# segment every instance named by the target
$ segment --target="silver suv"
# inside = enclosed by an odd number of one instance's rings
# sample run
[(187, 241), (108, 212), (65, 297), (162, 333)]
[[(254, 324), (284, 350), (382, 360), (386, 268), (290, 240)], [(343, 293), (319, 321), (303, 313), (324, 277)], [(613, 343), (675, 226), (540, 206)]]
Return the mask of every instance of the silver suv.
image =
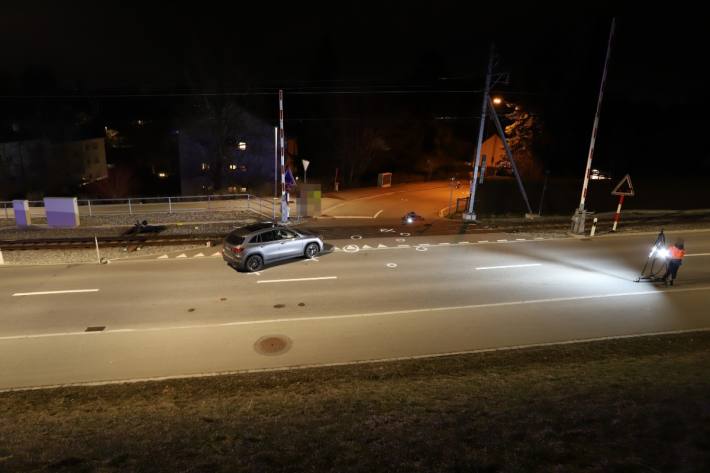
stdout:
[(289, 228), (269, 223), (261, 223), (247, 226), (234, 230), (225, 238), (222, 251), (223, 258), (229, 265), (241, 270), (258, 271), (266, 264), (285, 259), (301, 257), (312, 258), (318, 255), (324, 248), (324, 243), (321, 237), (306, 230)]

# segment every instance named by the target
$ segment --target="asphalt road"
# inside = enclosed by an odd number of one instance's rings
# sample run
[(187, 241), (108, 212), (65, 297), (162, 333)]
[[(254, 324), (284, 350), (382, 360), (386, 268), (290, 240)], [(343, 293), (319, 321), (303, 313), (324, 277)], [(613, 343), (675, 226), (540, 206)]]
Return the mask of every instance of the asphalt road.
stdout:
[[(710, 328), (710, 231), (683, 232), (689, 254), (681, 270), (679, 284), (669, 289), (652, 283), (634, 283), (655, 235), (627, 235), (585, 240), (575, 239), (479, 242), (468, 235), (441, 237), (403, 237), (378, 249), (379, 239), (333, 241), (339, 250), (319, 257), (317, 261), (298, 260), (270, 267), (257, 274), (237, 273), (211, 253), (199, 258), (127, 261), (103, 265), (28, 267), (0, 267), (0, 389), (79, 383), (170, 377), (245, 370), (353, 362), (650, 333)], [(255, 345), (262, 337), (283, 337), (271, 344)], [(88, 327), (103, 327), (102, 331), (86, 332)], [(269, 346), (282, 352), (263, 353)]]

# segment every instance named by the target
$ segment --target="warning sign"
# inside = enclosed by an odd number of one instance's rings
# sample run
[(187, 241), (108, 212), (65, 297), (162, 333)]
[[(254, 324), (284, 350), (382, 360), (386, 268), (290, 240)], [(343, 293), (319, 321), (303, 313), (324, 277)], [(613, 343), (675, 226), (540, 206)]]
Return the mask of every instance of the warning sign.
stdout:
[(626, 196), (634, 196), (635, 194), (631, 180), (628, 173), (616, 186), (611, 193), (611, 195)]

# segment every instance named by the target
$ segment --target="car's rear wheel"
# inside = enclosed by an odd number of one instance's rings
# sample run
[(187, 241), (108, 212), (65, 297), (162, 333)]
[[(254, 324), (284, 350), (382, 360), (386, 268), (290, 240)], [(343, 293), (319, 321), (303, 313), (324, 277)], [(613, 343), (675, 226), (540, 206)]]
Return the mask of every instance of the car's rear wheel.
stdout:
[(259, 271), (263, 266), (263, 258), (259, 255), (251, 255), (246, 261), (245, 265), (248, 271), (252, 272)]
[(310, 243), (306, 246), (305, 251), (305, 256), (310, 259), (310, 258), (314, 258), (319, 253), (320, 249), (318, 244), (316, 243)]

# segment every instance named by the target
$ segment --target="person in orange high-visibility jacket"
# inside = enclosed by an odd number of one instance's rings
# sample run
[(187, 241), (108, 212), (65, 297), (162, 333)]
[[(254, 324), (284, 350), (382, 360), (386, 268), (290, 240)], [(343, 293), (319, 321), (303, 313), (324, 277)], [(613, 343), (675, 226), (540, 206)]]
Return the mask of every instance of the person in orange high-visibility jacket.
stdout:
[(684, 241), (680, 239), (676, 243), (669, 248), (669, 259), (666, 272), (663, 277), (664, 283), (673, 287), (674, 281), (677, 277), (678, 270), (682, 263), (683, 258), (685, 255)]

